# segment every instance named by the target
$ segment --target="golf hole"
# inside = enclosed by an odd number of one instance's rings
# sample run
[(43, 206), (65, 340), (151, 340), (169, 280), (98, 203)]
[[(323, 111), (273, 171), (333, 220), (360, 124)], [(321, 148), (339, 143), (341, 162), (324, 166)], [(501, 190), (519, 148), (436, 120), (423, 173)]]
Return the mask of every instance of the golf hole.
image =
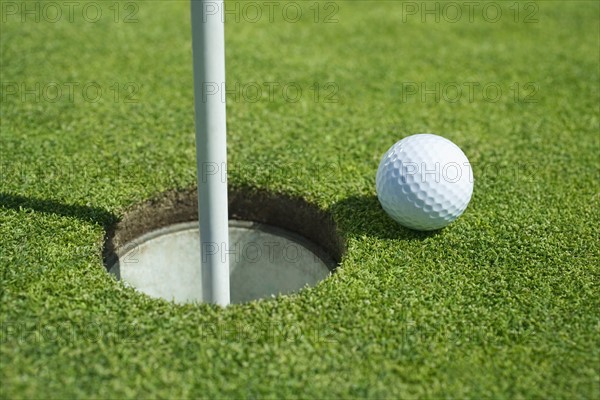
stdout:
[[(231, 303), (239, 303), (295, 293), (305, 287), (315, 286), (334, 271), (344, 251), (344, 247), (336, 232), (332, 218), (320, 209), (300, 199), (247, 189), (229, 191), (229, 245), (226, 249), (214, 244), (204, 249), (205, 252), (216, 252), (229, 255), (229, 264)], [(126, 284), (151, 297), (161, 298), (178, 303), (202, 302), (201, 254), (196, 189), (168, 193), (134, 208), (109, 232), (105, 245), (105, 265), (108, 271)]]

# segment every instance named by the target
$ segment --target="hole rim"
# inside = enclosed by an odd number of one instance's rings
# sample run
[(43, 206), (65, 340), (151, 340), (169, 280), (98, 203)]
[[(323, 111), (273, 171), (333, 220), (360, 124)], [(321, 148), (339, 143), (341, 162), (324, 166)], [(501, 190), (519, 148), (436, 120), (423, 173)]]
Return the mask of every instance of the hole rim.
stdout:
[[(331, 273), (335, 273), (346, 252), (346, 244), (339, 232), (333, 217), (330, 213), (300, 197), (251, 187), (230, 187), (228, 191), (229, 220), (231, 225), (232, 221), (263, 225), (275, 231), (279, 230), (300, 240), (302, 245), (308, 244), (307, 248), (315, 253), (327, 266)], [(134, 205), (125, 212), (120, 220), (108, 228), (103, 247), (103, 263), (107, 272), (119, 261), (119, 257), (129, 244), (159, 230), (181, 223), (198, 222), (198, 195), (196, 187), (163, 192), (148, 200)]]

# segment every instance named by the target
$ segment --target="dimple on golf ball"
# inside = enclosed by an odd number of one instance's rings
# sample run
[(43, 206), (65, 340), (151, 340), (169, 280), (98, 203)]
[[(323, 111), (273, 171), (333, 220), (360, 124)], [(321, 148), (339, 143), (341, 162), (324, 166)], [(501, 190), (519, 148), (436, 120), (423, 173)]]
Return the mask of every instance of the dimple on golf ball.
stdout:
[(459, 217), (465, 210), (472, 196), (474, 180), (470, 163), (460, 148), (448, 139), (432, 134), (417, 134), (405, 138), (397, 142), (385, 153), (380, 162), (376, 178), (377, 195), (382, 207), (390, 217), (402, 225), (415, 230), (428, 231), (443, 228)]

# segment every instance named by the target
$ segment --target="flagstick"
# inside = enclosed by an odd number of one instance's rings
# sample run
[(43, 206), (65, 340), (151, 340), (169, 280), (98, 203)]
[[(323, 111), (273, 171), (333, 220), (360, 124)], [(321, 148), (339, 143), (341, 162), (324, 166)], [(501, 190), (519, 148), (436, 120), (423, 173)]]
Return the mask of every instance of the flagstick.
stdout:
[(229, 246), (228, 231), (228, 212), (226, 166), (227, 159), (226, 148), (226, 110), (224, 94), (225, 71), (224, 24), (222, 18), (223, 0), (191, 0), (193, 62), (196, 128), (197, 170), (198, 178), (200, 239), (201, 237), (201, 266), (203, 286), (203, 301), (226, 306), (230, 301), (229, 266), (227, 250)]

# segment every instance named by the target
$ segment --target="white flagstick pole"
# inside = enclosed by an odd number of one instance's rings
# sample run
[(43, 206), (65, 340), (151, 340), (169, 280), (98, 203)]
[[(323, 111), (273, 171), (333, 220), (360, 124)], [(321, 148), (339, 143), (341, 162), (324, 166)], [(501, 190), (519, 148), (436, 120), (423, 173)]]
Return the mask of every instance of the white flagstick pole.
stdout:
[(193, 62), (196, 128), (197, 165), (199, 202), (199, 212), (201, 247), (201, 265), (203, 285), (203, 301), (226, 306), (230, 301), (229, 264), (227, 251), (229, 246), (228, 229), (228, 212), (226, 166), (227, 161), (226, 146), (226, 110), (224, 94), (225, 73), (224, 23), (222, 18), (223, 0), (191, 0)]

